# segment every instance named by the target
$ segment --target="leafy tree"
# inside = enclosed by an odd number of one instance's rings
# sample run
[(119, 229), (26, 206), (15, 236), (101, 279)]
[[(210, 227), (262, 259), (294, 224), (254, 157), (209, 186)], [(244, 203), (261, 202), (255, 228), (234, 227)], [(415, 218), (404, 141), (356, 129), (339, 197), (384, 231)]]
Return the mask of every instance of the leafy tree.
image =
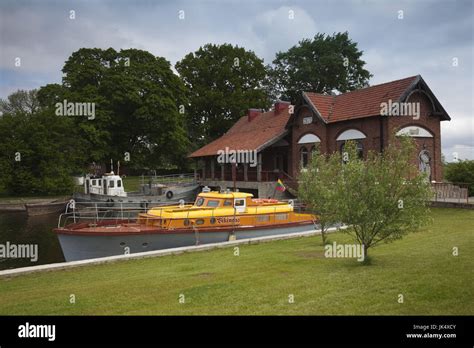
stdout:
[(185, 115), (179, 112), (180, 106), (186, 104), (185, 88), (178, 76), (174, 74), (168, 61), (141, 50), (129, 49), (118, 52), (111, 48), (104, 50), (96, 48), (82, 48), (72, 54), (65, 63), (63, 70), (64, 75), (62, 85), (48, 85), (39, 90), (39, 98), (43, 106), (52, 107), (55, 103), (64, 101), (86, 103), (95, 103), (95, 118), (73, 117), (80, 138), (84, 139), (88, 142), (83, 151), (88, 154), (87, 161), (107, 163), (111, 158), (122, 160), (128, 153), (131, 161), (127, 163), (128, 168), (136, 169), (164, 167), (174, 164), (183, 165), (189, 142), (186, 136)]
[[(182, 164), (188, 150), (189, 142), (186, 131), (185, 116), (179, 109), (185, 110), (184, 106), (187, 102), (184, 86), (177, 75), (172, 72), (169, 62), (160, 57), (156, 57), (145, 51), (132, 49), (121, 51), (117, 56), (120, 63), (113, 66), (102, 82), (100, 90), (106, 101), (104, 106), (113, 116), (111, 135), (111, 140), (116, 158), (123, 157), (123, 152), (130, 152), (135, 168), (155, 168), (173, 164)], [(125, 64), (128, 58), (131, 62), (129, 67)]]
[(461, 161), (448, 163), (445, 166), (445, 178), (451, 182), (456, 183), (468, 183), (469, 196), (474, 196), (474, 160), (459, 160)]
[(0, 98), (0, 115), (8, 113), (11, 114), (17, 113), (30, 114), (34, 113), (39, 108), (38, 101), (36, 95), (38, 90), (32, 90), (28, 91), (24, 90), (18, 90), (8, 96), (6, 100)]
[(414, 141), (408, 137), (399, 137), (399, 142), (394, 142), (387, 147), (383, 154), (371, 151), (369, 152), (366, 161), (358, 157), (355, 143), (351, 142), (344, 151), (347, 159), (342, 172), (342, 179), (338, 187), (347, 194), (341, 201), (340, 213), (343, 221), (352, 226), (349, 230), (358, 243), (363, 246), (366, 255), (369, 248), (374, 247), (381, 243), (387, 243), (401, 238), (409, 232), (415, 231), (428, 221), (428, 203), (432, 196), (431, 187), (425, 177), (410, 161), (415, 149)]
[[(410, 162), (415, 148), (412, 140), (408, 137), (399, 137), (399, 142), (390, 144), (382, 154), (377, 152), (370, 151), (365, 160), (359, 158), (355, 142), (348, 142), (345, 146), (342, 154), (338, 152), (331, 154), (327, 158), (323, 155), (311, 161), (308, 170), (308, 175), (302, 174), (301, 178), (303, 187), (310, 191), (305, 200), (313, 207), (320, 209), (322, 218), (328, 220), (338, 220), (351, 226), (346, 230), (364, 249), (364, 255), (367, 255), (368, 250), (382, 243), (387, 243), (402, 238), (405, 234), (415, 231), (424, 224), (428, 222), (428, 210), (427, 205), (432, 195), (429, 184), (424, 176)], [(331, 199), (333, 203), (325, 203), (323, 199)], [(314, 175), (318, 174), (318, 169), (321, 177), (316, 180)], [(317, 185), (328, 189), (312, 188)], [(322, 193), (322, 197), (315, 196)]]
[(21, 112), (4, 114), (0, 119), (0, 147), (2, 151), (0, 155), (0, 191), (8, 194), (19, 195), (34, 195), (38, 194), (47, 195), (68, 194), (72, 192), (73, 184), (71, 175), (79, 170), (81, 164), (84, 160), (81, 150), (81, 141), (72, 136), (74, 128), (70, 119), (64, 118), (59, 118), (46, 110), (38, 110), (31, 114), (25, 114)]
[(285, 52), (278, 52), (274, 61), (271, 76), (272, 81), (283, 98), (296, 102), (300, 91), (309, 91), (321, 93), (330, 93), (334, 90), (341, 92), (345, 92), (367, 86), (371, 74), (364, 67), (366, 62), (361, 59), (363, 52), (357, 48), (357, 44), (350, 39), (348, 32), (329, 35), (318, 33), (312, 40), (305, 38)]
[(271, 104), (266, 92), (267, 81), (267, 69), (264, 65), (262, 60), (256, 56), (254, 52), (248, 51), (243, 48), (229, 44), (216, 45), (208, 44), (193, 53), (189, 53), (179, 62), (175, 66), (188, 90), (189, 104), (187, 108), (190, 138), (194, 140), (195, 147), (205, 144), (217, 138), (223, 134), (250, 108), (268, 108)]
[(335, 190), (334, 185), (336, 185), (335, 179), (339, 176), (341, 159), (338, 155), (328, 156), (323, 154), (319, 155), (313, 152), (311, 162), (307, 169), (302, 170), (299, 177), (298, 196), (301, 200), (305, 202), (309, 210), (315, 214), (320, 218), (318, 222), (321, 228), (321, 232), (323, 244), (327, 242), (326, 232), (329, 227), (339, 222), (338, 209), (337, 204), (341, 199), (334, 196), (342, 193), (341, 190)]

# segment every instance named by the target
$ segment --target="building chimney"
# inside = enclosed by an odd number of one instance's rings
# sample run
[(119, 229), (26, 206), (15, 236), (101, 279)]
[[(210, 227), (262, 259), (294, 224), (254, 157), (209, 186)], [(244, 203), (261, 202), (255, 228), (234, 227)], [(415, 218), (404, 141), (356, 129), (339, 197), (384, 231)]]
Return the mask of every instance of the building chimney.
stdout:
[(274, 105), (274, 109), (275, 115), (279, 114), (282, 111), (286, 109), (290, 106), (291, 103), (290, 102), (278, 100)]
[(252, 108), (253, 109), (249, 109), (247, 114), (248, 116), (248, 121), (250, 122), (257, 117), (257, 116), (261, 114), (261, 110), (260, 109)]

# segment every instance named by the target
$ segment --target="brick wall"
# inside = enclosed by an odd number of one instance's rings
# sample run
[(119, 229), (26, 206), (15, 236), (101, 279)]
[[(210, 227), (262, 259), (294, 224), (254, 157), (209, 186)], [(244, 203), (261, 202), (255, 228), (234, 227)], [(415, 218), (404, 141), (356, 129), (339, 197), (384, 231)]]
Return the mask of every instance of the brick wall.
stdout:
[[(335, 140), (344, 131), (350, 129), (356, 129), (365, 134), (366, 138), (361, 141), (365, 155), (369, 150), (380, 151), (382, 147), (386, 147), (393, 138), (390, 134), (394, 128), (396, 132), (405, 126), (414, 125), (425, 128), (432, 134), (434, 138), (414, 138), (417, 146), (417, 150), (412, 162), (418, 166), (418, 153), (425, 148), (431, 154), (432, 180), (441, 181), (442, 177), (440, 123), (440, 117), (432, 115), (433, 109), (430, 100), (423, 93), (417, 92), (411, 95), (408, 102), (415, 103), (420, 103), (420, 118), (416, 120), (408, 116), (388, 116), (368, 117), (325, 124), (306, 104), (298, 108), (293, 121), (291, 132), (292, 145), (290, 174), (294, 177), (298, 176), (300, 165), (300, 151), (304, 146), (309, 152), (313, 144), (298, 144), (298, 140), (306, 134), (313, 133), (321, 139), (319, 150), (323, 153), (332, 152), (339, 150), (342, 142)], [(313, 116), (313, 122), (309, 124), (303, 124), (303, 118)]]

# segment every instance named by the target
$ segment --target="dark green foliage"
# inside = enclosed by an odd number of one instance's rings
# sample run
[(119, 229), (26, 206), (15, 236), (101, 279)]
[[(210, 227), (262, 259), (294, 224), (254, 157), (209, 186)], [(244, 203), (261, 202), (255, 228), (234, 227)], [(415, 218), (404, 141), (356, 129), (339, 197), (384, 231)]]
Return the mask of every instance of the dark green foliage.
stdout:
[(6, 100), (0, 99), (0, 111), (5, 114), (7, 113), (12, 114), (16, 113), (27, 114), (31, 114), (38, 110), (39, 105), (37, 97), (37, 90), (33, 90), (27, 91), (23, 90), (19, 90), (8, 96)]
[[(172, 72), (169, 62), (162, 58), (141, 50), (129, 49), (118, 52), (111, 48), (106, 50), (83, 48), (72, 54), (66, 62), (63, 69), (63, 85), (47, 85), (40, 90), (39, 98), (43, 106), (51, 107), (59, 101), (95, 103), (95, 120), (84, 117), (74, 117), (74, 123), (78, 130), (78, 136), (88, 141), (83, 149), (87, 156), (87, 162), (109, 163), (110, 159), (118, 160), (131, 169), (164, 168), (177, 164), (182, 166), (188, 150), (189, 141), (187, 141), (184, 114), (179, 112), (179, 107), (186, 104), (185, 89), (179, 78)], [(127, 152), (130, 156), (130, 162), (125, 162)]]
[(84, 158), (80, 150), (81, 142), (71, 137), (72, 124), (70, 119), (58, 117), (45, 110), (30, 115), (22, 114), (5, 114), (0, 119), (0, 147), (2, 151), (0, 155), (0, 191), (11, 195), (49, 195), (68, 194), (72, 192), (73, 186), (71, 175), (79, 170)]
[(469, 196), (474, 196), (474, 160), (462, 160), (458, 162), (447, 163), (445, 166), (445, 171), (444, 175), (447, 180), (454, 183), (464, 183), (469, 185)]
[(344, 32), (331, 35), (317, 34), (312, 40), (308, 39), (301, 40), (298, 45), (294, 46), (285, 52), (278, 52), (273, 62), (272, 83), (277, 89), (282, 98), (296, 102), (300, 91), (309, 91), (321, 93), (329, 93), (334, 90), (344, 92), (367, 86), (371, 74), (364, 67), (365, 63), (361, 58), (363, 52), (357, 48), (357, 44), (350, 39), (348, 33)]
[(268, 108), (271, 104), (266, 92), (267, 70), (262, 60), (256, 56), (254, 52), (248, 51), (243, 48), (226, 44), (218, 45), (208, 44), (194, 52), (187, 55), (176, 64), (176, 68), (188, 90), (189, 103), (187, 109), (189, 133), (195, 148), (214, 140), (226, 132), (241, 116), (245, 115), (249, 108)]

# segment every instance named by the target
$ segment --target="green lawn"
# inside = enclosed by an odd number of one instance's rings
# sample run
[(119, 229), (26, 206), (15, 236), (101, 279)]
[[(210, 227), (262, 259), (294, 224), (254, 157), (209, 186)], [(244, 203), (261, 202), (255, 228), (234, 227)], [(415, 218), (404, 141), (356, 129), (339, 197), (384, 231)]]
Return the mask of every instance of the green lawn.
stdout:
[[(371, 250), (372, 264), (367, 267), (352, 259), (324, 259), (320, 236), (252, 245), (240, 246), (240, 256), (235, 256), (233, 248), (148, 259), (126, 261), (46, 273), (32, 274), (14, 278), (0, 279), (0, 314), (66, 314), (153, 315), (226, 314), (352, 315), (356, 314), (435, 315), (448, 314), (473, 315), (474, 311), (473, 271), (474, 267), (473, 250), (474, 211), (451, 209), (432, 209), (434, 221), (431, 227), (409, 235), (403, 239)], [(350, 242), (350, 238), (341, 232), (329, 237), (339, 243)], [(452, 247), (459, 247), (459, 256), (452, 256)], [(69, 304), (70, 294), (76, 295), (76, 304)], [(186, 303), (182, 304), (178, 302), (180, 294), (184, 294)], [(294, 294), (295, 303), (289, 303), (287, 297)], [(398, 294), (404, 295), (404, 303), (398, 303)]]
[(135, 192), (140, 191), (140, 186), (142, 183), (142, 177), (140, 176), (128, 176), (124, 178), (123, 177), (124, 188), (126, 192)]

